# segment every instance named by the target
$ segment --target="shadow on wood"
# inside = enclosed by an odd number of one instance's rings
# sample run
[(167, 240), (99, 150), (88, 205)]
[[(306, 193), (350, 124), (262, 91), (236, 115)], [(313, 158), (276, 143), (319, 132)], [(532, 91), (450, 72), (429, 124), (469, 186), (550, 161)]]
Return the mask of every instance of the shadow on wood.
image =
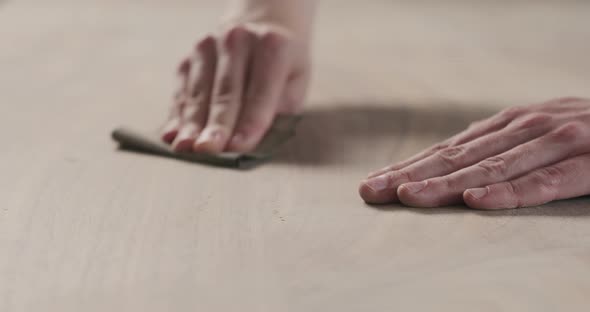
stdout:
[(277, 155), (274, 161), (291, 164), (315, 166), (322, 165), (338, 165), (358, 163), (360, 161), (367, 161), (368, 149), (386, 155), (390, 159), (396, 159), (404, 152), (419, 152), (408, 146), (416, 143), (424, 145), (422, 148), (459, 132), (467, 127), (472, 122), (493, 115), (498, 110), (492, 110), (489, 105), (464, 105), (449, 103), (404, 103), (396, 102), (382, 103), (357, 101), (338, 103), (325, 107), (310, 108), (304, 115), (303, 120), (297, 129), (297, 135)]

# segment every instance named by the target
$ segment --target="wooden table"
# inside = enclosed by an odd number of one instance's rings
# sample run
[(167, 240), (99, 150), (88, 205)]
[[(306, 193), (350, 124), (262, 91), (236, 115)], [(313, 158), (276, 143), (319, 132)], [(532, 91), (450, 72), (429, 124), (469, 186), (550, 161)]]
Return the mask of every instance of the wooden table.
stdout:
[(552, 203), (542, 207), (498, 212), (478, 212), (455, 207), (440, 209), (411, 209), (396, 205), (368, 208), (357, 195), (357, 185), (367, 172), (410, 155), (462, 129), (472, 120), (491, 115), (506, 106), (531, 103), (565, 95), (590, 96), (590, 4), (586, 1), (322, 1), (315, 47), (315, 79), (309, 100), (308, 111), (297, 136), (272, 163), (248, 172), (219, 169), (117, 150), (108, 133), (113, 127), (126, 122), (156, 128), (164, 117), (173, 87), (172, 68), (198, 37), (212, 27), (221, 10), (220, 1), (0, 0), (0, 142), (0, 311), (464, 311), (586, 311), (590, 305), (590, 199), (584, 198)]

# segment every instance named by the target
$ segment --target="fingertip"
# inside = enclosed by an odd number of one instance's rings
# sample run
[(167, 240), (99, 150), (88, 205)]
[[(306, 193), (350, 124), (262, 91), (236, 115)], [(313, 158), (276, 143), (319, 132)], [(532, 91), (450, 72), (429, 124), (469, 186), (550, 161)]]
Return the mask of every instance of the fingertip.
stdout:
[(201, 135), (197, 139), (194, 143), (192, 147), (193, 151), (201, 153), (210, 153), (208, 154), (220, 153), (224, 151), (226, 143), (226, 139), (224, 137), (221, 130), (217, 129), (218, 130), (205, 129)]
[(360, 197), (368, 204), (384, 204), (396, 202), (397, 198), (395, 190), (384, 188), (380, 180), (372, 179), (374, 180), (363, 180), (360, 184), (358, 190)]
[(249, 136), (245, 133), (237, 132), (239, 133), (234, 134), (228, 143), (227, 150), (233, 152), (249, 152), (255, 149), (257, 144), (257, 140), (251, 136)]
[(178, 134), (178, 130), (176, 129), (171, 129), (173, 130), (164, 131), (162, 132), (161, 137), (162, 141), (163, 141), (166, 143), (171, 144), (175, 139)]
[(192, 147), (193, 151), (198, 153), (215, 154), (220, 153), (224, 150), (223, 149), (220, 145), (215, 142), (207, 141), (196, 141), (193, 145)]
[(197, 125), (192, 123), (185, 124), (178, 130), (172, 143), (172, 147), (174, 151), (179, 152), (187, 152), (191, 150), (195, 140), (199, 133), (199, 129)]
[(365, 202), (370, 204), (374, 203), (377, 193), (367, 184), (367, 180), (363, 180), (360, 184), (358, 188), (358, 191), (360, 196)]
[(174, 119), (168, 121), (162, 128), (160, 132), (160, 136), (162, 141), (166, 143), (171, 144), (176, 138), (178, 136), (180, 123), (179, 123), (178, 119), (174, 118)]
[(228, 144), (228, 150), (236, 152), (249, 152), (255, 149), (260, 142), (263, 138), (265, 134), (269, 129), (272, 122), (272, 118), (269, 118), (267, 122), (265, 117), (256, 122), (245, 122), (241, 121), (237, 127), (235, 132), (230, 140)]
[(417, 207), (420, 206), (416, 203), (416, 199), (413, 193), (409, 189), (406, 184), (402, 184), (397, 188), (396, 193), (397, 197), (401, 203), (407, 206), (413, 207)]
[(489, 199), (490, 191), (489, 187), (482, 188), (476, 188), (468, 189), (463, 192), (463, 201), (469, 208), (481, 210), (493, 210), (502, 209), (497, 204), (493, 204)]
[(179, 75), (185, 76), (190, 72), (191, 66), (191, 60), (189, 57), (185, 57), (178, 66), (177, 71)]
[(186, 152), (191, 151), (194, 140), (193, 138), (184, 138), (182, 139), (177, 139), (173, 144), (173, 148), (175, 152)]
[(463, 200), (466, 205), (471, 208), (476, 209), (483, 209), (482, 204), (481, 206), (482, 201), (480, 197), (478, 197), (478, 193), (477, 189), (468, 189), (463, 192)]
[(403, 199), (407, 197), (408, 193), (407, 188), (406, 190), (405, 184), (401, 184), (397, 189), (396, 192), (397, 195), (401, 202), (402, 201), (403, 203)]

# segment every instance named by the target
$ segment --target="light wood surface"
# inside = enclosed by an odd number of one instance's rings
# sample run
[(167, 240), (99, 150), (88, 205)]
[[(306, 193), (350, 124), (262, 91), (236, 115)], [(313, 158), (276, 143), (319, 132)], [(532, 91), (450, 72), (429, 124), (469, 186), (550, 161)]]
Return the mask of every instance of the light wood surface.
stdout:
[(531, 103), (565, 95), (590, 96), (590, 4), (586, 1), (322, 1), (315, 47), (315, 77), (306, 117), (297, 136), (272, 163), (251, 171), (226, 170), (131, 153), (118, 152), (109, 138), (110, 129), (124, 122), (157, 127), (166, 111), (173, 84), (172, 68), (198, 37), (212, 27), (221, 10), (221, 1), (0, 0), (0, 268), (0, 311), (396, 311), (586, 311), (590, 305), (590, 199), (584, 198), (554, 203), (537, 208), (498, 212), (482, 212), (459, 209), (410, 209), (394, 205), (376, 208), (365, 206), (355, 192), (365, 173), (410, 155), (462, 129), (468, 123), (510, 105)]

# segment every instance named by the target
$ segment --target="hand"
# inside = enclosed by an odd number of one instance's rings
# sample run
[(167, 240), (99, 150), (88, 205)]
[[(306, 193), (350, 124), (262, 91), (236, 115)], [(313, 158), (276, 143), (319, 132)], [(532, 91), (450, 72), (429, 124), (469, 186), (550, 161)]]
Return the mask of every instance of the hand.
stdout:
[(359, 191), (363, 199), (369, 203), (387, 203), (399, 201), (406, 205), (418, 207), (434, 207), (464, 203), (474, 209), (499, 209), (541, 205), (554, 200), (570, 198), (590, 194), (590, 99), (564, 98), (537, 105), (510, 108), (485, 120), (473, 123), (469, 128), (439, 145), (434, 146), (403, 162), (387, 167), (372, 174), (361, 185)]
[(309, 80), (310, 65), (307, 39), (298, 37), (295, 33), (274, 23), (261, 21), (255, 21), (226, 27), (219, 34), (207, 36), (198, 42), (193, 53), (180, 64), (178, 71), (180, 83), (168, 120), (162, 131), (162, 140), (173, 145), (175, 151), (189, 151), (215, 153), (224, 151), (245, 152), (253, 150), (263, 137), (278, 113), (295, 113), (301, 108)]

